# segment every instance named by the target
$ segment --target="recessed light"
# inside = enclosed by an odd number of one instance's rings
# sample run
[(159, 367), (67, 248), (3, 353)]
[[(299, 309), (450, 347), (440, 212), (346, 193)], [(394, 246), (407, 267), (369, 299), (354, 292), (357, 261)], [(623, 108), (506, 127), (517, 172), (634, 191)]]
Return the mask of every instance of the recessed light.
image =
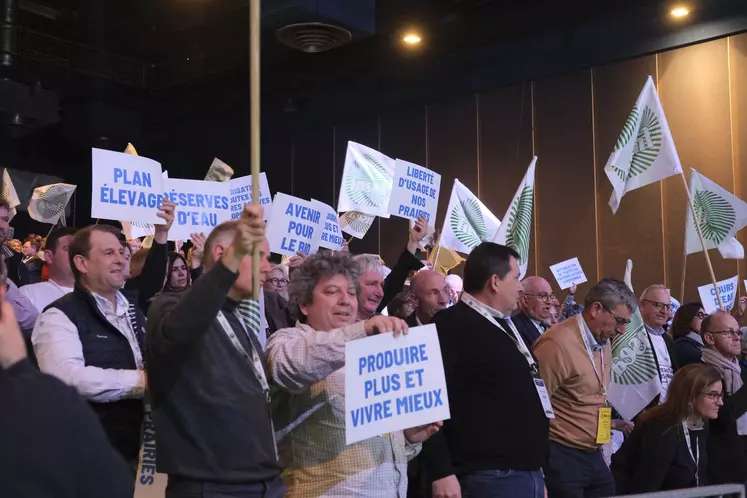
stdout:
[(686, 16), (690, 14), (689, 10), (685, 7), (677, 7), (671, 10), (671, 15), (676, 18), (681, 18)]
[(408, 44), (413, 45), (420, 43), (422, 39), (418, 34), (414, 33), (408, 33), (403, 37), (403, 41)]

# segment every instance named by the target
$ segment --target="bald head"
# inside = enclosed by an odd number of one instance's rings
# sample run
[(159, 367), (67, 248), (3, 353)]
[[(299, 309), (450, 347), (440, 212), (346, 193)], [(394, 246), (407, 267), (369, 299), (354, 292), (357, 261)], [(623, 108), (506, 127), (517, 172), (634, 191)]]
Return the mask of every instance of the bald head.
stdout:
[(704, 318), (701, 327), (701, 333), (705, 347), (713, 349), (729, 360), (735, 359), (741, 352), (740, 326), (734, 317), (727, 311), (720, 310)]
[(410, 284), (412, 300), (418, 317), (422, 323), (428, 323), (437, 312), (446, 308), (448, 302), (447, 289), (447, 285), (444, 277), (436, 271), (430, 270), (420, 270), (412, 279)]
[(519, 300), (519, 303), (522, 311), (531, 318), (540, 322), (549, 323), (552, 317), (552, 306), (554, 301), (554, 297), (552, 288), (548, 281), (541, 277), (537, 276), (530, 276), (522, 280), (523, 288), (523, 292)]

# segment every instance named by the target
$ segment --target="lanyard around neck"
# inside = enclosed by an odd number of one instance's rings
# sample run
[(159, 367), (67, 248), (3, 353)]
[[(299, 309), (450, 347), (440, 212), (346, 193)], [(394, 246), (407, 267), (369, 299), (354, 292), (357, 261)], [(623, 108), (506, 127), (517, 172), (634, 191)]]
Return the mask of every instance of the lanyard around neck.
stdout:
[(600, 349), (600, 357), (602, 369), (601, 376), (597, 367), (591, 347), (586, 333), (588, 328), (583, 318), (582, 314), (577, 314), (576, 317), (581, 337), (597, 378), (600, 384), (601, 390), (606, 402), (608, 397), (607, 388), (603, 382), (604, 368), (604, 352)]
[(243, 318), (236, 312), (234, 313), (252, 347), (252, 355), (250, 356), (239, 340), (230, 324), (222, 311), (218, 311), (217, 318), (224, 332), (231, 342), (234, 347), (249, 365), (252, 369), (254, 374), (264, 391), (268, 402), (270, 401), (270, 395), (269, 386), (262, 363), (258, 353), (251, 340), (250, 333), (243, 322)]
[(695, 450), (693, 452), (692, 443), (690, 437), (690, 432), (687, 426), (687, 422), (683, 422), (683, 430), (686, 444), (689, 452), (692, 459), (696, 465), (695, 477), (696, 479), (696, 487), (699, 486), (699, 459), (700, 455), (699, 448), (696, 438)]

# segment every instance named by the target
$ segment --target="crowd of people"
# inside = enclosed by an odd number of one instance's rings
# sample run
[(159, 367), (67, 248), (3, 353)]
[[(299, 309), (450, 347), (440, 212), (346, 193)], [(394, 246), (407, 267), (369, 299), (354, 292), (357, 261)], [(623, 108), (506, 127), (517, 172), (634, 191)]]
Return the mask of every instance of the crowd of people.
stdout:
[[(218, 497), (465, 497), (590, 498), (727, 483), (747, 483), (747, 400), (741, 323), (747, 304), (743, 297), (732, 312), (705, 313), (700, 303), (685, 303), (673, 315), (671, 295), (664, 285), (651, 285), (637, 298), (623, 281), (606, 277), (591, 287), (582, 303), (575, 303), (575, 285), (561, 303), (548, 281), (536, 275), (520, 279), (519, 255), (511, 248), (485, 241), (470, 252), (460, 277), (440, 274), (420, 258), (420, 245), (428, 230), (424, 218), (415, 222), (391, 271), (377, 255), (322, 250), (272, 265), (261, 206), (246, 206), (240, 218), (217, 226), (209, 235), (193, 234), (188, 249), (169, 251), (169, 233), (176, 207), (165, 199), (157, 215), (165, 220), (149, 241), (125, 240), (120, 229), (106, 224), (54, 229), (45, 239), (8, 240), (9, 206), (0, 199), (0, 236), (4, 258), (0, 298), (0, 394), (7, 402), (0, 416), (3, 438), (0, 495), (12, 497), (132, 497), (147, 408), (152, 414), (159, 473), (168, 475), (167, 498)], [(396, 336), (432, 322), (440, 340), (451, 418), (345, 444), (345, 343), (389, 331)], [(661, 390), (648, 407), (631, 420), (624, 420), (609, 404), (613, 341), (624, 331), (639, 309), (655, 359)], [(253, 300), (252, 251), (259, 247), (262, 292)], [(609, 457), (609, 430), (624, 433), (623, 445)]]

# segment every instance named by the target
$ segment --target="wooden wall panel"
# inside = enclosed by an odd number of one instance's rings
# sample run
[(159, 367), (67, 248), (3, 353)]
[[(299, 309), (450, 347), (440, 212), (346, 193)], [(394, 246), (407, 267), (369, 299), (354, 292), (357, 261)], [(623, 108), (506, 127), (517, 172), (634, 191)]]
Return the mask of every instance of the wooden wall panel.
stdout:
[[(426, 135), (425, 106), (401, 110), (395, 113), (380, 116), (380, 134), (381, 152), (393, 158), (398, 158), (421, 165), (426, 165)], [(409, 229), (409, 221), (402, 218), (392, 216), (388, 219), (379, 219), (380, 235), (380, 255), (390, 267), (394, 264), (406, 245)], [(449, 190), (450, 186), (446, 187), (442, 184), (440, 196), (449, 195), (444, 189)], [(443, 224), (437, 220), (438, 228)]]
[[(662, 102), (683, 167), (689, 180), (689, 169), (693, 168), (729, 191), (734, 191), (734, 176), (732, 170), (728, 59), (727, 40), (721, 39), (659, 54), (659, 89)], [(665, 232), (667, 283), (679, 300), (683, 260), (684, 234), (686, 210), (686, 197), (682, 180), (678, 175), (664, 180)], [(707, 284), (710, 280), (703, 254), (688, 255), (685, 300), (698, 300), (697, 286)], [(711, 250), (710, 254), (717, 280), (732, 277), (739, 269), (735, 260), (723, 260), (717, 250)]]
[[(479, 95), (478, 103), (479, 125), (479, 195), (480, 199), (498, 218), (502, 219), (532, 159), (532, 118), (531, 83), (527, 82), (522, 85), (502, 88)], [(530, 242), (527, 275), (537, 275), (535, 248), (536, 236), (533, 230)], [(539, 202), (535, 196), (535, 206)]]
[(653, 55), (593, 69), (594, 114), (598, 232), (600, 276), (623, 277), (626, 262), (629, 258), (634, 262), (633, 278), (634, 288), (639, 292), (651, 284), (664, 282), (664, 261), (661, 184), (657, 183), (640, 188), (625, 195), (616, 214), (612, 213), (608, 203), (613, 188), (604, 171), (604, 167), (622, 130), (623, 126), (649, 75), (656, 77), (656, 61)]
[(556, 286), (548, 266), (577, 256), (590, 282), (579, 286), (578, 300), (582, 302), (586, 289), (597, 280), (595, 217), (595, 197), (592, 116), (591, 73), (587, 70), (536, 81), (534, 88), (534, 107), (535, 149), (538, 160), (536, 172), (536, 195), (539, 200), (536, 222), (538, 261), (538, 273)]
[[(730, 82), (731, 96), (732, 130), (733, 171), (735, 175), (736, 194), (742, 199), (747, 199), (747, 32), (730, 38), (729, 42), (730, 62)], [(747, 261), (742, 259), (739, 263), (740, 269), (740, 295), (745, 295), (745, 289), (741, 280), (747, 279)], [(738, 233), (738, 240), (747, 247), (747, 228)]]
[(442, 228), (454, 179), (457, 178), (474, 193), (478, 192), (477, 155), (477, 100), (475, 95), (430, 105), (427, 108), (427, 161), (425, 166), (441, 174), (441, 192), (439, 198), (436, 225)]
[[(379, 144), (378, 124), (376, 117), (360, 121), (345, 123), (335, 126), (334, 131), (334, 200), (332, 204), (336, 209), (338, 200), (348, 141), (353, 141), (378, 150)], [(377, 218), (363, 239), (353, 238), (349, 245), (351, 251), (358, 254), (365, 253), (379, 254), (379, 219)], [(346, 240), (350, 239), (349, 234), (344, 234)]]

